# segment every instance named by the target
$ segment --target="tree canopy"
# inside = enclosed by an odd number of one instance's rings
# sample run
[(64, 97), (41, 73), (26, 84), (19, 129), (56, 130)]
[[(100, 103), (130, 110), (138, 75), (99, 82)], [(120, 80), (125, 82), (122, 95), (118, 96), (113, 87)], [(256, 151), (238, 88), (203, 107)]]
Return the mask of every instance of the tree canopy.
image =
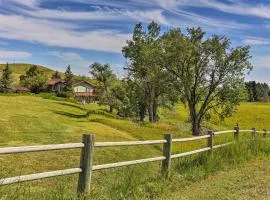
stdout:
[(192, 125), (192, 131), (194, 135), (200, 134), (202, 121), (210, 118), (211, 114), (217, 115), (222, 119), (232, 114), (236, 107), (244, 98), (245, 87), (244, 82), (244, 75), (251, 70), (252, 66), (250, 62), (250, 54), (248, 46), (232, 48), (230, 40), (223, 36), (214, 35), (204, 40), (205, 32), (200, 28), (191, 28), (187, 30), (187, 34), (183, 34), (179, 29), (174, 29), (170, 31), (163, 36), (164, 52), (161, 57), (165, 62), (164, 69), (173, 76), (176, 82), (175, 89), (179, 91), (181, 101), (188, 106), (189, 110), (190, 118)]
[(20, 78), (20, 83), (25, 86), (30, 88), (31, 92), (35, 93), (39, 93), (43, 90), (45, 85), (46, 85), (47, 79), (46, 75), (40, 70), (39, 70), (37, 66), (33, 65), (27, 70), (25, 75), (21, 75)]

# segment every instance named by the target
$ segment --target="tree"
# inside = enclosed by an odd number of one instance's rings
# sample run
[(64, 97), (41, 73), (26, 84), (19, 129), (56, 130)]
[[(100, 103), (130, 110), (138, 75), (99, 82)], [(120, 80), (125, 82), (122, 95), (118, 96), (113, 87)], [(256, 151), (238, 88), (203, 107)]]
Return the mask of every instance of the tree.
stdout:
[(262, 101), (267, 102), (265, 101), (269, 101), (269, 97), (270, 89), (268, 85), (269, 84), (263, 83), (258, 83), (254, 81), (248, 81), (250, 82), (246, 82), (245, 85), (247, 90), (248, 96), (248, 101), (253, 102)]
[(47, 77), (46, 76), (43, 72), (39, 70), (37, 66), (33, 65), (27, 70), (25, 75), (21, 75), (20, 78), (20, 83), (25, 86), (30, 88), (31, 92), (35, 93), (37, 94), (41, 92), (45, 85), (47, 81)]
[(56, 70), (54, 74), (53, 72), (51, 79), (61, 79), (61, 74), (57, 71)]
[(122, 49), (123, 54), (130, 62), (125, 69), (127, 70), (128, 74), (127, 80), (128, 79), (132, 85), (132, 87), (136, 90), (137, 100), (139, 101), (136, 102), (139, 110), (140, 119), (143, 120), (147, 109), (149, 117), (149, 122), (154, 122), (158, 120), (158, 116), (157, 112), (160, 102), (161, 97), (167, 96), (169, 90), (168, 87), (170, 86), (169, 81), (170, 74), (163, 70), (163, 63), (160, 57), (162, 54), (162, 42), (160, 39), (160, 27), (156, 22), (152, 22), (148, 25), (146, 33), (144, 30), (141, 23), (136, 24), (134, 29), (133, 36), (132, 40), (127, 41), (127, 45)]
[(7, 92), (11, 91), (12, 87), (11, 89), (12, 79), (12, 72), (10, 68), (8, 62), (2, 72), (2, 78), (0, 82), (0, 91), (3, 92)]
[(72, 88), (73, 84), (73, 78), (74, 76), (71, 70), (71, 69), (70, 65), (68, 65), (66, 70), (65, 73), (65, 79), (64, 77), (65, 83), (65, 92), (68, 92), (69, 93), (73, 91), (73, 86)]
[(111, 69), (109, 64), (102, 64), (95, 62), (90, 67), (90, 72), (94, 79), (96, 79), (99, 85), (98, 85), (101, 92), (100, 97), (100, 102), (105, 104), (109, 105), (110, 112), (112, 112), (114, 107), (115, 107), (115, 99), (112, 92), (112, 88), (113, 82), (116, 78)]
[(162, 58), (165, 62), (164, 68), (173, 76), (176, 83), (175, 88), (181, 95), (181, 101), (188, 106), (193, 135), (200, 135), (202, 122), (210, 118), (212, 114), (217, 115), (222, 119), (230, 116), (240, 102), (244, 97), (243, 95), (245, 90), (244, 83), (244, 79), (245, 73), (250, 71), (253, 68), (249, 61), (250, 57), (248, 46), (233, 48), (231, 46), (230, 40), (223, 36), (213, 36), (204, 40), (205, 33), (199, 28), (187, 29), (187, 35), (181, 33), (180, 29), (174, 29), (165, 34), (163, 38), (163, 51)]

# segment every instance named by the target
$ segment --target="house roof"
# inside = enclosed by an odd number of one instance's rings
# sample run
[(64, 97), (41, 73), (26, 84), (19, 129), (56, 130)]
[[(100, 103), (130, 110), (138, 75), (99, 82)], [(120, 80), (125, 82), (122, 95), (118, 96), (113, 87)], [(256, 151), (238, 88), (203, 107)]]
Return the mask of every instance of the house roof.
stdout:
[(65, 83), (65, 80), (61, 79), (52, 79), (48, 81), (48, 85), (54, 85), (58, 83)]
[(20, 86), (17, 86), (15, 87), (16, 91), (23, 91), (28, 92), (31, 90), (29, 88), (22, 86), (18, 85)]
[(83, 80), (79, 80), (81, 81), (78, 81), (72, 85), (74, 86), (81, 85), (79, 84), (84, 83), (93, 87), (95, 87), (95, 86), (87, 81)]

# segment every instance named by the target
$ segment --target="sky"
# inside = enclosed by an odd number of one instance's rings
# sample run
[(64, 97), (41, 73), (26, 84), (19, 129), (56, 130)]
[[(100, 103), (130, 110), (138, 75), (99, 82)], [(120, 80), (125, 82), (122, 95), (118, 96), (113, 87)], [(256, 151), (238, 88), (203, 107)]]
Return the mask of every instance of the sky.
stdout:
[(270, 83), (270, 0), (264, 0), (167, 0), (0, 0), (0, 63), (31, 63), (44, 65), (59, 71), (65, 71), (67, 65), (71, 65), (73, 72), (82, 75), (89, 75), (89, 65), (94, 62), (109, 63), (112, 67), (115, 73), (121, 76), (124, 72), (123, 68), (126, 63), (121, 51), (127, 40), (131, 38), (135, 23), (141, 22), (145, 25), (153, 20), (159, 23), (163, 32), (175, 27), (179, 27), (184, 30), (188, 27), (202, 27), (208, 37), (214, 34), (224, 35), (230, 38), (233, 46), (250, 45), (252, 57), (251, 61), (254, 67), (253, 71), (245, 79)]

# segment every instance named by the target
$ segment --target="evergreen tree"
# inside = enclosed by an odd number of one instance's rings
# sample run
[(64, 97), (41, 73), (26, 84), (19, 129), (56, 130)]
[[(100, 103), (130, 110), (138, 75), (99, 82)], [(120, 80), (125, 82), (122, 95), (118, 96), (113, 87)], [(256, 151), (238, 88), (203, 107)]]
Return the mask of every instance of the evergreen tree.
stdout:
[(12, 76), (12, 72), (10, 68), (8, 63), (7, 63), (4, 69), (3, 69), (1, 82), (0, 87), (0, 91), (3, 92), (10, 92), (11, 90), (12, 78), (11, 74)]
[(73, 78), (74, 76), (71, 70), (71, 68), (69, 64), (65, 72), (65, 92), (72, 92)]

